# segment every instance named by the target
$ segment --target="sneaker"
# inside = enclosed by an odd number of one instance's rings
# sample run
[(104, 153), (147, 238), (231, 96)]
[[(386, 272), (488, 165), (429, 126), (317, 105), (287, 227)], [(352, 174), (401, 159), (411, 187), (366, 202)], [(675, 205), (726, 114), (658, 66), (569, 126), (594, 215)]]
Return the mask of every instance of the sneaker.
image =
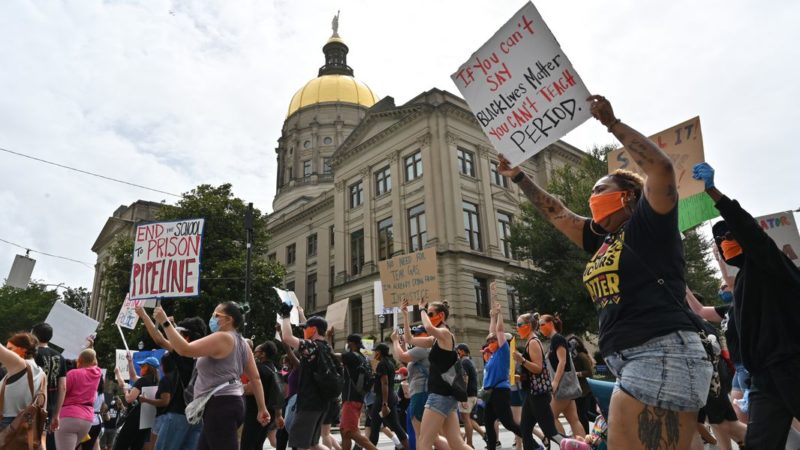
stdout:
[(496, 443), (496, 448), (498, 449), (502, 448), (502, 445), (500, 441), (498, 440)]

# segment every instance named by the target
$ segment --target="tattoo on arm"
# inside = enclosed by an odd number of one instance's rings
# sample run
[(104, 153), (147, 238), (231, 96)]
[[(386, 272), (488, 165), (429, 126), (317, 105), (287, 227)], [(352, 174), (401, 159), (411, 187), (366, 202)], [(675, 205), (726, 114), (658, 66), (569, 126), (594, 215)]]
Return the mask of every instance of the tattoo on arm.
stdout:
[(566, 214), (565, 209), (561, 202), (534, 183), (531, 179), (526, 177), (523, 181), (519, 183), (522, 190), (530, 201), (535, 206), (551, 220), (561, 216), (561, 214)]
[(645, 406), (643, 411), (638, 415), (638, 432), (639, 438), (645, 450), (656, 450), (663, 449), (670, 450), (677, 449), (680, 431), (678, 413), (673, 411), (665, 410), (657, 407)]

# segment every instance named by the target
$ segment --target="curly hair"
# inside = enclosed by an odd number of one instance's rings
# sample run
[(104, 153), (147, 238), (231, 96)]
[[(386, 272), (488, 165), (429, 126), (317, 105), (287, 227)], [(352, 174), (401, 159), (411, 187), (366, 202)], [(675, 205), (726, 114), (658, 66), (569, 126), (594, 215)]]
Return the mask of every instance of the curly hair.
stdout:
[(625, 169), (618, 169), (607, 175), (610, 177), (617, 183), (622, 190), (632, 190), (634, 193), (635, 199), (638, 203), (640, 199), (643, 191), (644, 183), (643, 177), (636, 173)]

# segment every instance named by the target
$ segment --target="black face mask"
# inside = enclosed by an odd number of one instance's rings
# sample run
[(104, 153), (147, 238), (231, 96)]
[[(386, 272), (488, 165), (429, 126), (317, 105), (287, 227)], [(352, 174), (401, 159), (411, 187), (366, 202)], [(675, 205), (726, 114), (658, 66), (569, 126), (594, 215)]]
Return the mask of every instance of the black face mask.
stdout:
[(731, 260), (725, 260), (725, 262), (729, 265), (739, 268), (743, 267), (745, 259), (744, 254), (740, 254), (735, 257), (730, 259)]

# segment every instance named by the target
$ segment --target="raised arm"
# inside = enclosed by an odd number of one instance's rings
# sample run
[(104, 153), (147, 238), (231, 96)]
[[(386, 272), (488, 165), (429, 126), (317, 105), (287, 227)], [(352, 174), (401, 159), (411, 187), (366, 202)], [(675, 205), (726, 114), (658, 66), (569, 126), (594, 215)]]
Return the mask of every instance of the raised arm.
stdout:
[(391, 339), (393, 344), (393, 353), (398, 360), (402, 362), (407, 363), (413, 362), (413, 358), (408, 353), (406, 349), (404, 344), (401, 344), (397, 330), (394, 330), (391, 335)]
[(129, 351), (126, 354), (126, 359), (128, 363), (127, 366), (128, 373), (130, 382), (135, 382), (139, 377), (135, 370), (134, 364), (132, 360), (132, 355)]
[(719, 316), (719, 315), (714, 307), (703, 306), (687, 286), (686, 291), (686, 300), (693, 312), (705, 320), (720, 323), (724, 318)]
[(520, 188), (527, 198), (545, 217), (550, 223), (570, 240), (583, 249), (583, 228), (587, 218), (580, 216), (569, 209), (558, 199), (539, 186), (518, 166), (512, 168), (508, 160), (500, 153), (498, 170), (500, 174), (511, 178)]
[(591, 103), (591, 114), (606, 127), (624, 146), (628, 151), (633, 159), (646, 175), (644, 190), (645, 197), (653, 210), (661, 214), (665, 214), (671, 211), (676, 207), (678, 199), (677, 186), (673, 164), (668, 155), (661, 150), (657, 144), (617, 118), (608, 100), (598, 95), (594, 95), (587, 98)]
[(137, 315), (138, 315), (144, 324), (149, 335), (158, 346), (168, 351), (173, 351), (173, 348), (169, 341), (159, 332), (150, 317), (142, 306), (138, 306), (134, 308)]
[(175, 352), (184, 357), (201, 357), (206, 356), (214, 358), (221, 358), (228, 354), (233, 350), (235, 343), (230, 333), (217, 332), (188, 343), (174, 327), (170, 325), (165, 326), (169, 320), (166, 314), (162, 308), (159, 306), (155, 308), (154, 315), (155, 319), (161, 324), (165, 331), (168, 339)]

